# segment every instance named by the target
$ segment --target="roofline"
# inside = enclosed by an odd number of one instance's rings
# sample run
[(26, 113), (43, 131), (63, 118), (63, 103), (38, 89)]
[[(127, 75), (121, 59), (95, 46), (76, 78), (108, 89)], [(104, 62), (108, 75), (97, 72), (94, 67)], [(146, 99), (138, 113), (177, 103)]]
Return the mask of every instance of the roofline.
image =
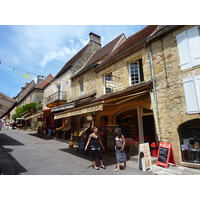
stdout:
[[(137, 46), (138, 46), (143, 43), (148, 41), (145, 40), (147, 39), (146, 38), (144, 39), (138, 43), (134, 45), (120, 53), (111, 58), (102, 65), (100, 65), (94, 70), (98, 72), (102, 70), (103, 69), (98, 70), (98, 67), (100, 67), (105, 65), (116, 58), (119, 57), (129, 51)], [(121, 58), (118, 60), (113, 62), (112, 64), (113, 64), (118, 61), (124, 58), (123, 56), (122, 58)], [(137, 49), (136, 51), (138, 51)]]
[(164, 28), (160, 31), (159, 32), (154, 34), (153, 32), (152, 35), (147, 38), (147, 42), (148, 42), (159, 37), (168, 32), (174, 29), (176, 29), (184, 25), (169, 25), (168, 27)]

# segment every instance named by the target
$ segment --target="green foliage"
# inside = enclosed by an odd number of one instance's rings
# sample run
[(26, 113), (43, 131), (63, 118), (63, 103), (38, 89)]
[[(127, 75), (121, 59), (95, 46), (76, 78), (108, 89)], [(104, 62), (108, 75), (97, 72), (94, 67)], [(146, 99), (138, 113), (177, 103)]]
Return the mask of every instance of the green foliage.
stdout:
[(20, 117), (20, 115), (24, 113), (29, 112), (33, 109), (35, 109), (37, 105), (37, 103), (30, 103), (25, 105), (24, 105), (20, 107), (16, 108), (15, 112), (17, 112), (11, 117), (14, 119), (18, 117)]

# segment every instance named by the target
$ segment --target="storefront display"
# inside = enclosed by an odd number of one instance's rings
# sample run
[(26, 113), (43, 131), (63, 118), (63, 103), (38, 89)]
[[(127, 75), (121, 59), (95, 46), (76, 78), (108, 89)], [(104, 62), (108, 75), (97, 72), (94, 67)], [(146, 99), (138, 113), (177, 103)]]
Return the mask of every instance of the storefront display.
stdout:
[(196, 119), (189, 121), (182, 124), (179, 129), (180, 139), (182, 156), (182, 160), (183, 162), (198, 163), (199, 165), (200, 161), (200, 119)]

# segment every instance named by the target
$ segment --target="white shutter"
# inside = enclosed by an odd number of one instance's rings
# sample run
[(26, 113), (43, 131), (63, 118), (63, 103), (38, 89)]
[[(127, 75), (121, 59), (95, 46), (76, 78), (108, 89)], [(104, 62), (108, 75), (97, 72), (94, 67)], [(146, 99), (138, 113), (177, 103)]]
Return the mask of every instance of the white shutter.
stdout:
[(180, 64), (181, 70), (187, 69), (191, 67), (192, 67), (191, 61), (190, 54), (189, 46), (187, 38), (186, 31), (185, 31), (181, 33), (176, 36), (178, 47), (179, 56), (180, 60)]
[(197, 99), (199, 107), (199, 114), (200, 112), (200, 75), (194, 77), (195, 83), (196, 92), (197, 96)]
[(192, 62), (193, 66), (199, 65), (200, 63), (200, 39), (198, 29), (198, 27), (196, 26), (188, 30), (187, 31), (187, 36), (190, 49), (191, 57)]
[(60, 98), (62, 101), (62, 88), (63, 86), (61, 81), (60, 86)]
[(189, 77), (191, 78), (187, 78), (183, 80), (184, 91), (185, 95), (187, 110), (187, 114), (191, 114), (200, 112), (199, 111), (199, 108), (198, 103), (196, 91), (193, 77)]

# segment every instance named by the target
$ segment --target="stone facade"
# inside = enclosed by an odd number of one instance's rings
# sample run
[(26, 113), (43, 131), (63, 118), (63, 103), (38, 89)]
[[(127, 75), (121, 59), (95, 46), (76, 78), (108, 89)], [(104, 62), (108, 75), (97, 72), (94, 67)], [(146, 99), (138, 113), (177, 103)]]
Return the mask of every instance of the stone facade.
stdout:
[(186, 70), (181, 70), (179, 65), (180, 63), (177, 43), (176, 39), (176, 35), (180, 33), (193, 27), (194, 26), (183, 26), (171, 31), (165, 35), (153, 40), (151, 45), (152, 49), (152, 57), (154, 69), (155, 79), (155, 83), (157, 98), (159, 121), (160, 127), (161, 141), (166, 142), (172, 143), (175, 156), (175, 160), (179, 163), (181, 162), (181, 157), (180, 140), (178, 130), (179, 126), (186, 121), (200, 117), (200, 114), (194, 114), (190, 115), (186, 114), (186, 103), (183, 85), (182, 83), (184, 78), (189, 77), (195, 76), (200, 74), (200, 66), (196, 66)]

